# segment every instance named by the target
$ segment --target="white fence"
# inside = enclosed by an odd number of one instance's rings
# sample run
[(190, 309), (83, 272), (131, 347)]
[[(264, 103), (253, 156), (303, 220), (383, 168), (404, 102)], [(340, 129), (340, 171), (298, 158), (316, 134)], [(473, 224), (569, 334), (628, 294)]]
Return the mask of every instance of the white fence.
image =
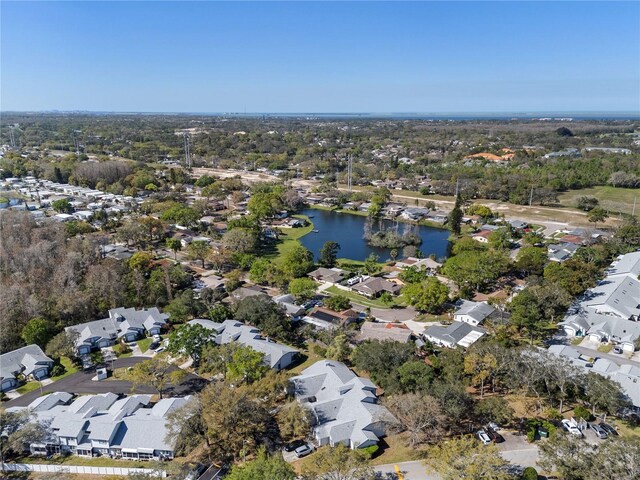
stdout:
[(102, 475), (117, 475), (126, 476), (135, 473), (145, 473), (151, 476), (165, 478), (167, 476), (165, 471), (159, 471), (151, 469), (139, 468), (107, 467), (78, 466), (70, 465), (25, 464), (24, 464), (2, 463), (2, 471), (19, 471), (32, 472), (55, 473), (85, 474)]

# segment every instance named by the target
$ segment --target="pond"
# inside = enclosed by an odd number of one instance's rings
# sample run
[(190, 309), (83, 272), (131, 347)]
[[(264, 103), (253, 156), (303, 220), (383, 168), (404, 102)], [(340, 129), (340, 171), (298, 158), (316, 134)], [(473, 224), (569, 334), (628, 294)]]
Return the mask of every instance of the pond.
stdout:
[[(370, 247), (363, 238), (366, 217), (363, 216), (317, 209), (306, 209), (300, 213), (310, 217), (318, 233), (312, 232), (300, 238), (300, 243), (312, 252), (317, 260), (321, 249), (325, 242), (332, 240), (338, 243), (341, 247), (337, 257), (360, 261), (365, 260), (372, 252), (377, 255), (380, 261), (385, 261), (391, 258), (390, 253), (391, 249)], [(450, 234), (448, 230), (425, 226), (417, 226), (417, 231), (423, 242), (417, 248), (421, 251), (423, 256), (427, 257), (434, 254), (437, 260), (448, 257), (450, 245), (448, 238)], [(392, 226), (397, 223), (390, 220), (382, 220), (385, 228)], [(398, 228), (401, 233), (406, 225), (398, 222)], [(402, 249), (398, 249), (398, 258), (402, 258)]]

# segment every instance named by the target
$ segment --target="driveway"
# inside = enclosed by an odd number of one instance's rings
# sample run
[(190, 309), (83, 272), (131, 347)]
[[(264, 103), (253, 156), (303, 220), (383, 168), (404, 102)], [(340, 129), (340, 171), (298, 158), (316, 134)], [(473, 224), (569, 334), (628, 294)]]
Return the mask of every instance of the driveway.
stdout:
[[(95, 371), (91, 370), (87, 372), (78, 372), (43, 387), (43, 393), (58, 392), (67, 392), (77, 394), (97, 394), (104, 393), (129, 394), (133, 393), (150, 394), (158, 393), (154, 388), (147, 386), (140, 386), (132, 391), (132, 383), (124, 380), (112, 380), (94, 381)], [(164, 391), (162, 395), (187, 395), (201, 390), (208, 382), (195, 374), (187, 373), (183, 382), (176, 387), (170, 386)], [(5, 403), (5, 407), (22, 406), (27, 406), (40, 396), (40, 388)], [(118, 359), (113, 362), (113, 368), (128, 368), (149, 358), (143, 357), (129, 357)]]

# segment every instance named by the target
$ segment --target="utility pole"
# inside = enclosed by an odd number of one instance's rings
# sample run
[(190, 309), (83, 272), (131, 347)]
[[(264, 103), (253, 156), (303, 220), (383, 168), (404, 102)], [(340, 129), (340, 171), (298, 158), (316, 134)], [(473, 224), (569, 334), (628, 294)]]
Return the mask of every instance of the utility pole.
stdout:
[(347, 188), (350, 193), (352, 190), (352, 170), (353, 156), (349, 154), (348, 159), (348, 175)]
[(12, 148), (14, 149), (16, 148), (14, 132), (14, 125), (9, 126), (10, 143)]
[(532, 185), (531, 189), (529, 201), (529, 206), (531, 207), (532, 205), (533, 195), (534, 189)]
[(189, 134), (186, 132), (184, 132), (185, 152), (185, 162), (188, 169), (191, 169), (191, 164), (190, 145)]

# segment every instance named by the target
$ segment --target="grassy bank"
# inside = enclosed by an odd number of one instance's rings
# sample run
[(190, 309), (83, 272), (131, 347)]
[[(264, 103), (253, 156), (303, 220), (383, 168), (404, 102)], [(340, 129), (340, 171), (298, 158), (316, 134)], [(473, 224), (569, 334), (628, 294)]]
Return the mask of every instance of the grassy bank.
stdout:
[(291, 228), (281, 229), (282, 233), (279, 240), (275, 245), (274, 249), (266, 254), (265, 257), (275, 261), (276, 263), (280, 261), (286, 253), (292, 249), (297, 244), (299, 239), (308, 234), (315, 228), (309, 217), (302, 215), (294, 215), (295, 218), (303, 219), (310, 223), (307, 226), (298, 228)]

